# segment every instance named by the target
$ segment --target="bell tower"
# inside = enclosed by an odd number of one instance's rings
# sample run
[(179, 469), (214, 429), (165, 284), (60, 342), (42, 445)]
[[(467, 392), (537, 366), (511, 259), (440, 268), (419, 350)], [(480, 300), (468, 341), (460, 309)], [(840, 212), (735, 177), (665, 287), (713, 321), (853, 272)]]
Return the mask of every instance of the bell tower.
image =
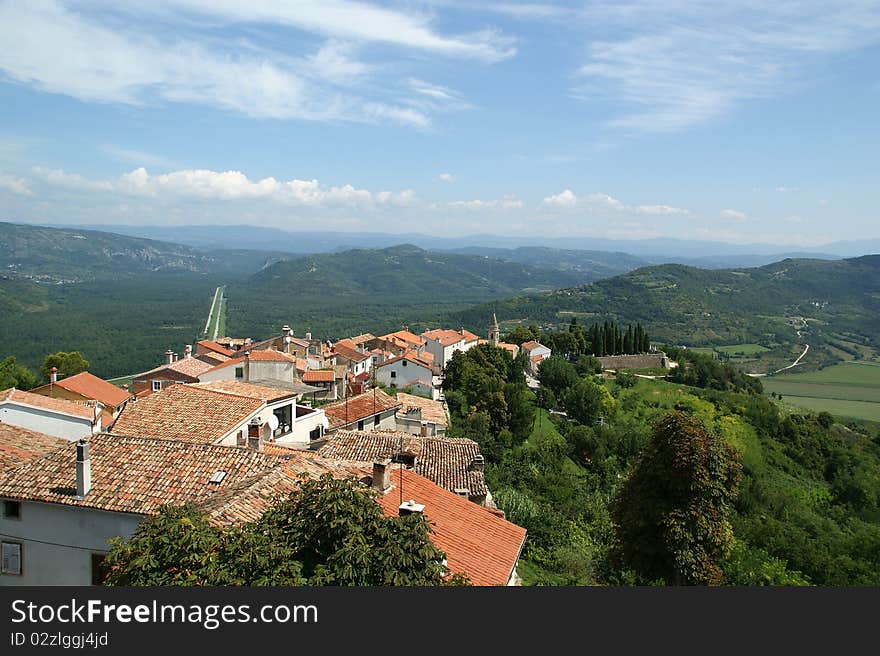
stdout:
[(493, 345), (498, 345), (500, 340), (500, 330), (495, 313), (493, 313), (493, 318), (492, 323), (489, 328), (488, 335), (489, 341), (491, 341)]

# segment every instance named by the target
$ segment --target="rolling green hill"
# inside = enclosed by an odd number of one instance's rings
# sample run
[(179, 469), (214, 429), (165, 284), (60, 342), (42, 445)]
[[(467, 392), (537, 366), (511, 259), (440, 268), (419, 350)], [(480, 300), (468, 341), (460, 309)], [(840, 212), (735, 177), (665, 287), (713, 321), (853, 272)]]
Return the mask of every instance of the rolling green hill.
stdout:
[(548, 326), (566, 325), (574, 317), (583, 322), (608, 319), (620, 322), (641, 322), (657, 342), (668, 342), (690, 346), (713, 346), (755, 344), (765, 347), (769, 352), (756, 351), (748, 369), (762, 372), (793, 360), (807, 342), (812, 348), (804, 363), (815, 364), (849, 358), (869, 358), (880, 345), (880, 254), (834, 261), (822, 260), (790, 259), (754, 269), (708, 270), (672, 264), (641, 268), (623, 275), (581, 286), (485, 304), (452, 315), (451, 322), (481, 325), (487, 312), (496, 311), (500, 320), (508, 325), (533, 322)]
[[(307, 330), (333, 336), (369, 330), (396, 329), (402, 324), (434, 325), (452, 311), (480, 301), (551, 289), (585, 281), (582, 273), (539, 268), (486, 256), (427, 251), (411, 245), (401, 245), (383, 249), (358, 249), (339, 253), (314, 255), (273, 264), (242, 283), (228, 287), (228, 329), (237, 334), (273, 334), (286, 322), (300, 335)], [(484, 317), (478, 324), (483, 333), (488, 317)]]

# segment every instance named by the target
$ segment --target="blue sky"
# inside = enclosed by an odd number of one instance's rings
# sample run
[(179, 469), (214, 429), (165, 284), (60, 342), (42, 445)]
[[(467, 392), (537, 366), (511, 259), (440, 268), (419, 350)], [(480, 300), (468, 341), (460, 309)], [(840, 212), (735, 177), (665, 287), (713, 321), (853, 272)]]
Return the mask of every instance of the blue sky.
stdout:
[(438, 235), (495, 234), (631, 238), (670, 237), (812, 246), (836, 240), (880, 237), (880, 5), (875, 1), (688, 2), (643, 0), (581, 3), (419, 2), (173, 0), (154, 2), (0, 0), (0, 219), (40, 223), (251, 224), (306, 230), (421, 232)]

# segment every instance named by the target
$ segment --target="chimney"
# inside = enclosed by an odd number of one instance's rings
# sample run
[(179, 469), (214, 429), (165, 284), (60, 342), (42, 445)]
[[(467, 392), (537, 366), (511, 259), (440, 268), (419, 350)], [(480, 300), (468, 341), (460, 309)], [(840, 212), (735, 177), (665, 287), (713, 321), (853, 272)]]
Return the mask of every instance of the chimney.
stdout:
[(174, 353), (170, 349), (165, 352), (166, 362), (166, 364), (172, 364), (174, 361)]
[(468, 488), (456, 488), (452, 491), (457, 495), (460, 496), (466, 499), (468, 499), (470, 495), (470, 492)]
[(250, 370), (249, 372), (250, 364), (250, 350), (245, 351), (244, 374), (244, 382), (250, 382)]
[(420, 428), (420, 437), (424, 437), (428, 436), (428, 429), (427, 422), (425, 421), (421, 421)]
[(413, 514), (419, 514), (423, 513), (425, 506), (422, 504), (417, 504), (414, 500), (410, 500), (403, 503), (399, 505), (399, 516), (405, 516)]
[(290, 345), (292, 337), (292, 331), (289, 325), (285, 324), (282, 328), (282, 339), (284, 346), (284, 352), (289, 354), (290, 350)]
[(184, 351), (184, 355), (185, 359), (188, 359), (192, 357), (192, 346), (190, 345), (186, 345)]
[(262, 427), (258, 419), (256, 418), (251, 420), (248, 426), (248, 431), (247, 444), (249, 449), (260, 452), (263, 451)]
[(310, 331), (305, 333), (305, 338), (307, 341), (311, 341), (312, 337), (312, 333)]
[(50, 371), (50, 375), (49, 377), (50, 383), (57, 383), (57, 371), (58, 371), (57, 367), (53, 366)]
[(483, 472), (485, 467), (485, 460), (483, 454), (477, 454), (473, 460), (468, 468), (469, 471), (479, 472)]
[(176, 353), (173, 353), (173, 361), (176, 362), (178, 361), (178, 353), (174, 352)]
[(389, 488), (391, 484), (391, 458), (386, 458), (382, 460), (377, 460), (373, 462), (372, 488), (382, 493)]
[(76, 500), (82, 500), (88, 495), (91, 490), (92, 485), (91, 478), (91, 468), (88, 442), (83, 438), (78, 441), (76, 448)]

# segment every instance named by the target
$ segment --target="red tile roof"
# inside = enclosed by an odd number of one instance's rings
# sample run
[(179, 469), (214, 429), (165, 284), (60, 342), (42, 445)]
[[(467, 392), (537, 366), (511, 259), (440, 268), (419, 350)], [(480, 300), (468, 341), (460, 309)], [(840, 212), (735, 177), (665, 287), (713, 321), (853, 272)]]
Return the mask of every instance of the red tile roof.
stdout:
[(333, 382), (335, 379), (335, 374), (334, 370), (311, 370), (303, 373), (302, 378), (303, 382), (307, 383), (318, 382)]
[(333, 352), (349, 360), (356, 362), (361, 362), (371, 358), (370, 353), (362, 353), (356, 350), (356, 349), (345, 344), (341, 341), (333, 345)]
[(229, 357), (233, 356), (235, 352), (222, 346), (216, 342), (211, 340), (201, 340), (197, 342), (197, 346), (200, 346), (206, 349), (220, 354)]
[(96, 400), (107, 406), (115, 408), (131, 397), (130, 393), (87, 372), (83, 372), (31, 390), (32, 393), (41, 394), (48, 393), (54, 385), (89, 399)]
[(174, 371), (196, 379), (202, 374), (212, 369), (215, 365), (201, 360), (195, 357), (183, 358), (169, 364), (163, 364), (153, 369), (135, 376), (133, 380), (139, 380), (156, 376), (150, 376), (168, 370)]
[(479, 497), (487, 494), (484, 471), (472, 470), (472, 464), (480, 453), (479, 445), (471, 439), (439, 437), (420, 437), (408, 433), (389, 431), (353, 431), (343, 430), (329, 436), (327, 443), (318, 450), (320, 457), (337, 461), (371, 463), (377, 459), (392, 457), (400, 451), (415, 457), (414, 471), (448, 490), (468, 489), (471, 496)]
[(478, 336), (464, 329), (461, 332), (449, 329), (435, 329), (422, 333), (423, 338), (438, 342), (445, 347), (456, 343), (463, 340), (466, 343), (468, 343), (479, 340)]
[(280, 500), (298, 490), (302, 480), (316, 478), (329, 472), (334, 478), (345, 478), (353, 475), (349, 471), (333, 463), (310, 457), (299, 451), (293, 451), (284, 455), (282, 464), (265, 473), (259, 473), (228, 488), (200, 505), (200, 510), (207, 514), (211, 522), (216, 525), (223, 525), (255, 521)]
[[(424, 514), (432, 530), (429, 536), (433, 543), (447, 555), (447, 565), (452, 573), (467, 573), (473, 585), (484, 586), (506, 585), (517, 563), (526, 535), (526, 530), (500, 517), (493, 512), (437, 485), (415, 472), (403, 469), (403, 498), (425, 505)], [(399, 516), (400, 495), (399, 478), (401, 473), (399, 469), (391, 472), (392, 487), (377, 499), (387, 517)], [(372, 470), (361, 469), (359, 473), (372, 475)]]
[(32, 458), (43, 456), (69, 444), (68, 440), (4, 423), (0, 423), (0, 475), (4, 471), (20, 465)]
[(536, 341), (532, 340), (524, 343), (521, 346), (521, 348), (529, 352), (537, 348), (547, 348), (543, 345)]
[(93, 401), (81, 402), (52, 398), (19, 390), (14, 387), (0, 392), (0, 403), (6, 402), (29, 406), (90, 420), (94, 423), (96, 416), (96, 407)]
[(251, 383), (247, 383), (233, 380), (223, 380), (219, 381), (211, 381), (192, 384), (193, 387), (221, 392), (245, 398), (257, 400), (265, 402), (272, 402), (289, 398), (295, 398), (296, 394), (288, 390)]
[(386, 340), (399, 346), (402, 346), (407, 348), (415, 346), (416, 347), (423, 345), (426, 341), (421, 337), (407, 330), (402, 330), (393, 332), (377, 338), (381, 340)]
[(111, 433), (210, 444), (224, 437), (234, 428), (252, 416), (265, 404), (261, 401), (203, 388), (194, 385), (176, 384), (165, 388), (158, 392), (129, 403), (111, 427)]
[[(271, 349), (249, 351), (249, 360), (255, 362), (289, 362), (296, 365), (297, 359), (294, 355)], [(199, 374), (209, 371), (216, 371), (231, 366), (243, 366), (245, 362), (245, 352), (238, 352), (234, 358), (215, 366), (210, 367), (205, 371)]]
[(426, 368), (433, 371), (433, 363), (420, 355), (416, 355), (413, 351), (408, 351), (401, 355), (389, 359), (376, 365), (376, 368), (383, 367), (390, 364), (395, 363), (401, 360), (406, 360), (415, 364)]
[[(151, 514), (164, 504), (199, 503), (256, 474), (267, 472), (285, 460), (246, 449), (128, 436), (100, 434), (89, 437), (92, 489), (81, 502), (75, 499), (76, 479), (76, 443), (69, 442), (67, 446), (46, 456), (32, 460), (0, 476), (0, 497), (38, 501), (138, 514)], [(221, 483), (209, 483), (209, 479), (218, 471), (227, 472)]]
[(422, 420), (445, 426), (448, 425), (448, 421), (445, 409), (442, 402), (400, 392), (396, 396), (397, 400), (403, 405), (397, 413), (405, 413), (415, 410), (420, 410)]
[(329, 430), (343, 427), (379, 413), (399, 407), (400, 403), (380, 389), (376, 388), (359, 395), (350, 397), (323, 407), (329, 423)]

